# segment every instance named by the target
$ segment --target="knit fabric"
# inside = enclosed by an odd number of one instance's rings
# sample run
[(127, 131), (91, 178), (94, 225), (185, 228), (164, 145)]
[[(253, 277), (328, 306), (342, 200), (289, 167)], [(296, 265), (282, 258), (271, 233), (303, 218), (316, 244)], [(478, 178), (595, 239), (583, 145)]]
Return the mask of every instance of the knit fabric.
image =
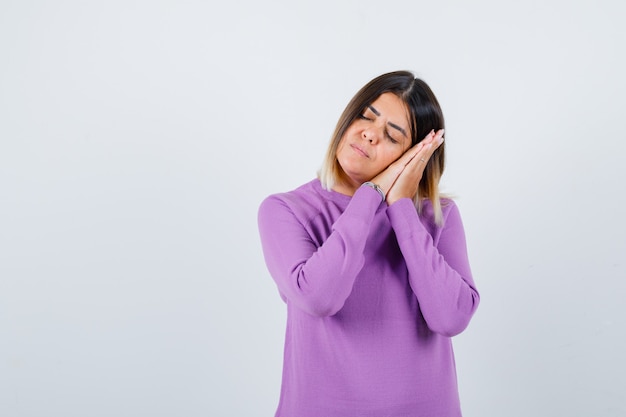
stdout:
[(435, 226), (432, 207), (427, 201), (420, 216), (410, 199), (402, 199), (390, 206), (383, 202), (379, 193), (371, 187), (361, 186), (352, 197), (323, 189), (318, 179), (314, 180), (290, 192), (273, 195), (264, 200), (259, 209), (259, 228), (266, 265), (288, 307), (281, 394), (276, 417), (456, 417), (461, 415), (451, 338), (465, 329), (479, 303), (479, 295), (474, 284), (468, 261), (464, 231), (458, 209), (452, 200), (443, 200), (443, 227)]

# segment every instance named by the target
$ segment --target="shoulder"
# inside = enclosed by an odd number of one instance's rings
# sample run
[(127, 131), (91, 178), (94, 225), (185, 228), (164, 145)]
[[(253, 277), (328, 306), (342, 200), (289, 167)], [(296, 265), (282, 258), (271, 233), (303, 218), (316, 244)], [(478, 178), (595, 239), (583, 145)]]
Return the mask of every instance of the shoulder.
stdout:
[(449, 198), (441, 198), (442, 213), (443, 223), (441, 227), (444, 230), (446, 230), (451, 233), (455, 233), (459, 230), (463, 231), (463, 224), (460, 213), (459, 208), (456, 202)]
[(286, 211), (291, 213), (303, 222), (320, 212), (320, 208), (325, 200), (319, 192), (320, 187), (319, 180), (315, 179), (298, 187), (291, 191), (269, 195), (261, 203), (259, 209), (259, 217), (268, 216), (272, 217), (279, 214), (284, 214)]
[(445, 220), (451, 215), (458, 215), (459, 211), (458, 205), (457, 204), (453, 199), (446, 197), (442, 198), (441, 199), (441, 205), (444, 222), (445, 224)]
[(271, 194), (262, 201), (261, 206), (262, 206), (268, 203), (277, 202), (282, 202), (284, 205), (298, 207), (296, 206), (318, 205), (321, 199), (316, 186), (319, 182), (318, 180), (314, 180), (300, 186), (293, 190), (286, 192)]
[[(458, 207), (456, 203), (452, 198), (446, 197), (441, 197), (440, 202), (441, 206), (443, 223), (442, 227), (445, 227), (446, 221), (450, 216), (455, 217), (459, 216), (459, 211)], [(421, 201), (421, 213), (420, 217), (425, 220), (435, 225), (435, 218), (434, 209), (432, 203), (429, 199), (425, 199)]]

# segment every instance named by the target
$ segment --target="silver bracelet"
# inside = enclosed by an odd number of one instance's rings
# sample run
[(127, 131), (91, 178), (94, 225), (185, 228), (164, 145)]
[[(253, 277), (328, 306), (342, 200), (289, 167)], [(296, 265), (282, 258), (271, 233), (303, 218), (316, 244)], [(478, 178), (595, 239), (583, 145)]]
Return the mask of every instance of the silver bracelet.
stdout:
[(363, 183), (363, 185), (368, 186), (374, 189), (379, 193), (381, 197), (383, 202), (385, 201), (386, 197), (384, 191), (376, 184), (372, 182), (368, 181), (368, 182)]

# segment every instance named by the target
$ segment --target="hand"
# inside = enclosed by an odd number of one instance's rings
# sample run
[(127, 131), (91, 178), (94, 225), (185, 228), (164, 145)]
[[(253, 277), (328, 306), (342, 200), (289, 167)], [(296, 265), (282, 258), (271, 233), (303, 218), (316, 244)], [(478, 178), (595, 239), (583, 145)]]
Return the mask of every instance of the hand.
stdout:
[(386, 200), (389, 206), (401, 198), (413, 198), (417, 192), (426, 164), (434, 152), (443, 142), (444, 129), (441, 129), (436, 132), (432, 131), (420, 142), (405, 152), (398, 160), (393, 163), (385, 170), (375, 177), (372, 181), (380, 186), (386, 195)]

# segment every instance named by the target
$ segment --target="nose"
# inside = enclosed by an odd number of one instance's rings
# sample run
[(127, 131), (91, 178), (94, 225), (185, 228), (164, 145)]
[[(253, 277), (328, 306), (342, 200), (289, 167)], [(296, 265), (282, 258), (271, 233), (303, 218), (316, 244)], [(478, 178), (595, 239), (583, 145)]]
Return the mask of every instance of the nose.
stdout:
[(380, 131), (379, 133), (377, 128), (371, 127), (367, 127), (369, 128), (364, 129), (362, 133), (362, 138), (370, 142), (370, 144), (375, 144), (378, 142), (380, 135)]

